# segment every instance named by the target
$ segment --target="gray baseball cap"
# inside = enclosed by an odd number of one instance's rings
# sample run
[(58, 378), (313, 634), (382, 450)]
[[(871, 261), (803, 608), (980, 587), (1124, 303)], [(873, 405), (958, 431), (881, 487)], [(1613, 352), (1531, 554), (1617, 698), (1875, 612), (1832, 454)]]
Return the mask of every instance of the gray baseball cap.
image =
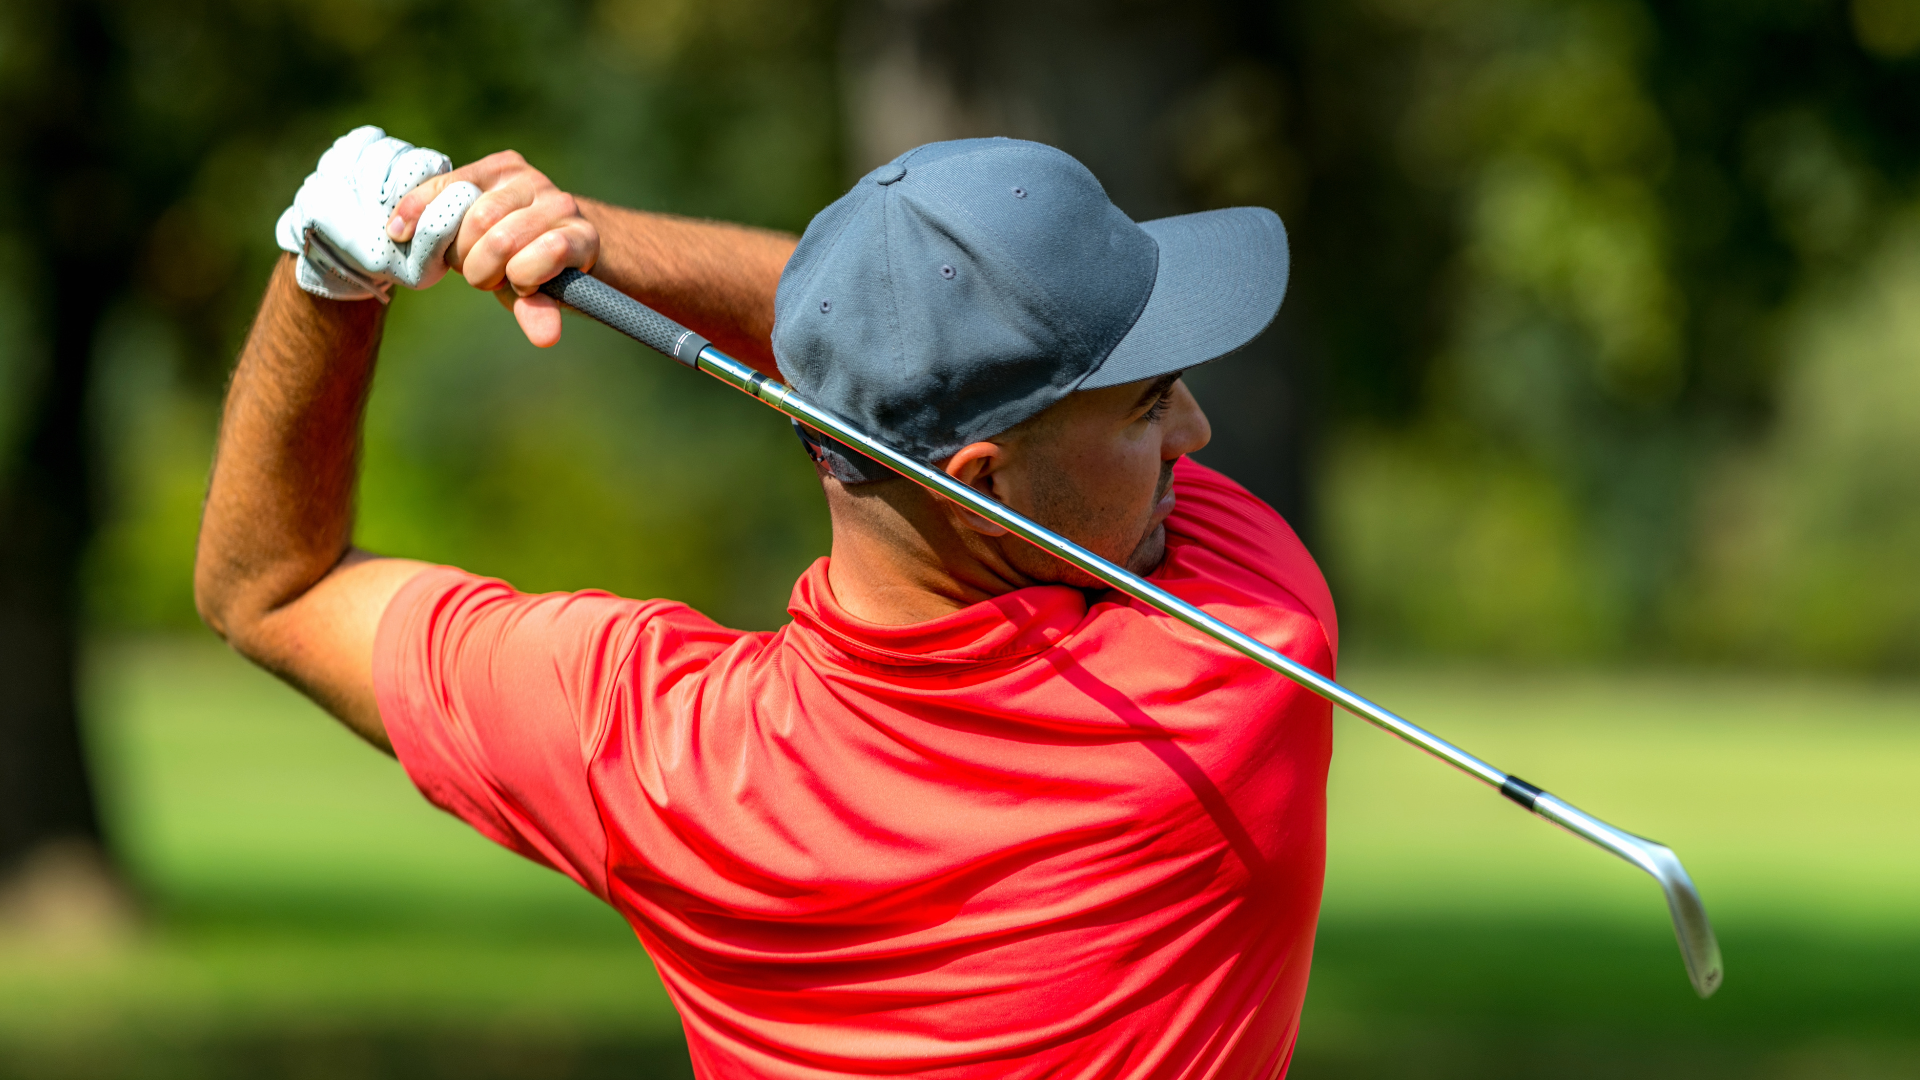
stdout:
[[(1092, 173), (1067, 153), (1042, 144), (1001, 137), (926, 144), (869, 173), (811, 221), (779, 282), (772, 345), (784, 379), (808, 398), (921, 461), (937, 462), (973, 442), (1002, 433), (1075, 391), (1118, 385), (1191, 368), (1246, 346), (1272, 322), (1285, 292), (1290, 264), (1285, 230), (1278, 216), (1264, 208), (1232, 208), (1135, 223), (1113, 205)], [(811, 450), (845, 481), (892, 475), (834, 440), (801, 431)]]

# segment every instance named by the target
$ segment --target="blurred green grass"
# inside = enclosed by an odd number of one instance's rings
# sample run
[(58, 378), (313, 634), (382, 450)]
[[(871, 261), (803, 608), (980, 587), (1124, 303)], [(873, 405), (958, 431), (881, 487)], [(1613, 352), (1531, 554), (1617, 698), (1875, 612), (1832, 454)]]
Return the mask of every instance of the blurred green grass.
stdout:
[[(1634, 871), (1536, 821), (1381, 733), (1343, 718), (1331, 787), (1327, 900), (1295, 1077), (1467, 1077), (1523, 1070), (1553, 1076), (1891, 1077), (1920, 1075), (1920, 859), (1920, 688), (1725, 675), (1464, 672), (1356, 662), (1343, 674), (1355, 688), (1621, 826), (1668, 841), (1687, 860), (1716, 918), (1728, 964), (1727, 988), (1704, 1004), (1691, 997), (1656, 888)], [(576, 1077), (689, 1075), (677, 1020), (641, 949), (618, 918), (567, 881), (502, 852), (424, 804), (394, 763), (360, 745), (290, 691), (205, 640), (156, 639), (101, 644), (88, 674), (90, 733), (115, 833), (154, 913), (148, 931), (127, 949), (79, 953), (23, 948), (0, 957), (0, 1077), (449, 1076)]]
[(1510, 673), (1354, 665), (1342, 674), (1351, 687), (1615, 824), (1668, 843), (1683, 857), (1713, 915), (1727, 965), (1727, 984), (1704, 1003), (1688, 987), (1658, 888), (1636, 870), (1534, 819), (1379, 731), (1347, 718), (1336, 725), (1326, 900), (1295, 1077), (1475, 1077), (1522, 1072), (1558, 1077), (1894, 1078), (1920, 1076), (1920, 723), (1920, 688), (1757, 675), (1649, 673)]

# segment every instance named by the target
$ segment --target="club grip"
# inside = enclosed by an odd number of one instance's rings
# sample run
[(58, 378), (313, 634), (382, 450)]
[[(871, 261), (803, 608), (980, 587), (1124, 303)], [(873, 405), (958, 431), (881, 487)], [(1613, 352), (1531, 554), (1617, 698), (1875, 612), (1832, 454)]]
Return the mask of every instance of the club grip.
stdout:
[(700, 352), (710, 344), (708, 340), (599, 280), (576, 269), (568, 268), (541, 286), (541, 291), (568, 306), (655, 349), (689, 367), (696, 367)]

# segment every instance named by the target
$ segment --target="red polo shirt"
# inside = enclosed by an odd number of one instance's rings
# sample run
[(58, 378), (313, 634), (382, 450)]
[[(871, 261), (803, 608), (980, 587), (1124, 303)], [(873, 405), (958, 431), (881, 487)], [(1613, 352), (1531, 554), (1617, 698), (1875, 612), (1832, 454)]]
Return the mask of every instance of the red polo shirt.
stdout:
[[(863, 623), (835, 603), (822, 559), (794, 587), (790, 624), (773, 633), (727, 630), (678, 602), (628, 600), (597, 592), (535, 596), (448, 568), (423, 572), (397, 595), (380, 623), (374, 670), (381, 712), (402, 763), (426, 797), (500, 843), (568, 875), (618, 909), (635, 927), (681, 1013), (696, 1073), (707, 1078), (944, 1077), (1278, 1077), (1290, 1056), (1307, 979), (1322, 881), (1329, 705), (1210, 639), (1125, 597), (1054, 586), (1023, 589), (916, 626)], [(1280, 516), (1217, 472), (1181, 462), (1160, 585), (1330, 675), (1337, 641), (1332, 603), (1317, 567)]]

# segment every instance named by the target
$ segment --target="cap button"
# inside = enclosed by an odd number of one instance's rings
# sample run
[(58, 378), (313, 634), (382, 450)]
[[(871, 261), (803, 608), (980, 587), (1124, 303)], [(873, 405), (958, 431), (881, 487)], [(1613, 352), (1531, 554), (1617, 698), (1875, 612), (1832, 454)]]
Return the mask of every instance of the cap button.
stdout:
[(904, 177), (908, 169), (902, 164), (897, 162), (890, 164), (879, 171), (875, 178), (877, 184), (884, 186), (893, 184)]

